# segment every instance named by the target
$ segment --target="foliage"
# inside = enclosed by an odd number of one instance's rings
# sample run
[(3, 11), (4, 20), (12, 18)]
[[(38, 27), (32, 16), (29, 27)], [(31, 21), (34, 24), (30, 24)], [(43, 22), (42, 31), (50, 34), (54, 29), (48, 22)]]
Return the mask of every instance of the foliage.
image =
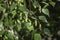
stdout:
[(57, 31), (60, 29), (59, 25), (60, 27), (59, 22), (60, 24), (60, 1), (58, 0), (54, 1), (56, 0), (0, 0), (0, 40), (43, 40), (41, 39), (45, 36), (48, 36), (53, 35), (51, 36), (57, 35)]

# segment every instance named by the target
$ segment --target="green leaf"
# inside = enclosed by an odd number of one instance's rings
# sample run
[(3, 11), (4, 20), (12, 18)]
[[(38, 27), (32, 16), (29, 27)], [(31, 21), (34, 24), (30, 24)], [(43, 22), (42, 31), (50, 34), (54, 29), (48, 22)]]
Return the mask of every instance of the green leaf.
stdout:
[(59, 1), (60, 1), (60, 0), (56, 0)]
[(42, 9), (40, 5), (39, 8), (40, 13), (41, 13), (41, 9)]
[(39, 7), (39, 5), (37, 1), (36, 2), (35, 0), (33, 4), (34, 8)]
[(13, 19), (16, 14), (17, 14), (15, 9), (14, 11), (12, 11), (13, 16), (12, 17)]
[(29, 11), (27, 11), (29, 12), (29, 15), (33, 15), (37, 12)]
[(25, 26), (31, 26), (31, 23), (27, 22), (26, 21)]
[(34, 27), (30, 24), (32, 23), (26, 23), (25, 25), (28, 30), (30, 31), (34, 30)]
[(4, 32), (4, 28), (3, 23), (4, 22), (0, 21), (0, 38)]
[(5, 35), (7, 36), (6, 37), (10, 40), (11, 40), (15, 39), (13, 38), (13, 34), (9, 33)]
[(1, 5), (0, 8), (0, 12), (4, 10), (4, 9)]
[(17, 35), (14, 35), (14, 39), (16, 40), (20, 40), (19, 39)]
[(16, 9), (16, 4), (14, 2), (10, 7), (10, 11), (13, 11), (11, 10)]
[(12, 29), (14, 25), (13, 26), (13, 21), (11, 17), (8, 21), (8, 25), (10, 29)]
[(24, 0), (19, 0), (20, 2), (24, 2)]
[(30, 31), (34, 30), (34, 27), (32, 26), (28, 27), (27, 25), (27, 29)]
[(39, 16), (39, 19), (44, 22), (47, 22), (47, 20), (45, 16)]
[(52, 5), (54, 8), (56, 3), (52, 1), (49, 2), (51, 6)]
[(42, 40), (41, 37), (41, 35), (37, 33), (35, 33), (34, 36), (34, 40)]
[(44, 28), (44, 33), (49, 36), (50, 34), (50, 30), (48, 28)]
[(17, 31), (20, 31), (22, 27), (20, 26), (22, 25), (17, 24)]
[(31, 17), (32, 19), (36, 19), (36, 17), (32, 16)]
[(0, 29), (0, 37), (2, 37), (2, 35), (3, 35), (5, 31), (2, 29)]
[(26, 7), (24, 6), (20, 6), (20, 10), (23, 11), (27, 11)]
[(26, 5), (24, 1), (24, 5), (20, 3), (20, 8), (19, 6), (20, 11), (24, 11), (22, 12), (27, 11), (28, 11), (26, 7)]
[(14, 1), (20, 2), (24, 2), (24, 0), (16, 0)]
[(43, 6), (43, 8), (46, 8), (50, 5), (46, 2), (41, 2), (46, 5)]
[(42, 9), (42, 11), (44, 14), (49, 16), (49, 11), (46, 7), (45, 9)]
[(4, 26), (5, 26), (10, 29), (12, 29), (14, 25), (13, 26), (13, 21), (11, 17), (9, 18), (11, 19), (5, 18), (4, 21)]

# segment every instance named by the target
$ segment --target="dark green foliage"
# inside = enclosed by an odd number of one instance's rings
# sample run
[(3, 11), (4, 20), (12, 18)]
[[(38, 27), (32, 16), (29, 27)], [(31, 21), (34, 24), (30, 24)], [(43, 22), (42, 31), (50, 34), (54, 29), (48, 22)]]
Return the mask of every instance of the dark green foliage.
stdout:
[(56, 37), (60, 37), (58, 36), (60, 35), (57, 36), (57, 33), (59, 32), (56, 32), (60, 30), (60, 1), (58, 0), (0, 0), (0, 40), (41, 40), (45, 38), (46, 40), (50, 40), (51, 38), (51, 40)]

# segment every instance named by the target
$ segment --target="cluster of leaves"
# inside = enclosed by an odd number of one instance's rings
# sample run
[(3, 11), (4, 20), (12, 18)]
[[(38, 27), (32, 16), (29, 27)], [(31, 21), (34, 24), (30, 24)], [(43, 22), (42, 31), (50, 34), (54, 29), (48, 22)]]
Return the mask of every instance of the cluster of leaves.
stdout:
[(58, 0), (57, 1), (51, 0), (41, 0), (43, 1), (39, 0), (0, 0), (0, 40), (42, 40), (42, 36), (48, 35), (46, 36), (48, 36), (52, 35), (56, 33), (59, 27), (58, 25), (59, 25), (60, 18), (59, 14), (60, 16), (59, 12), (60, 8), (59, 10), (60, 6), (59, 6), (56, 4), (60, 1)]

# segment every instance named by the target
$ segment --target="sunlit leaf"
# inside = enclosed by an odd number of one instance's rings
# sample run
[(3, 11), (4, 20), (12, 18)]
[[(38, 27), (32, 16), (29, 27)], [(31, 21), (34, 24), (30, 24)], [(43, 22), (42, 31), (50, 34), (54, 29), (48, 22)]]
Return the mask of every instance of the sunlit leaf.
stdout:
[(49, 2), (50, 4), (51, 5), (54, 7), (56, 3), (52, 1)]
[(41, 14), (41, 9), (42, 9), (40, 4), (39, 9), (39, 10)]
[(44, 22), (47, 22), (47, 20), (45, 16), (39, 16), (39, 19)]
[(42, 11), (44, 14), (49, 16), (49, 11), (46, 7), (46, 9), (42, 9)]

